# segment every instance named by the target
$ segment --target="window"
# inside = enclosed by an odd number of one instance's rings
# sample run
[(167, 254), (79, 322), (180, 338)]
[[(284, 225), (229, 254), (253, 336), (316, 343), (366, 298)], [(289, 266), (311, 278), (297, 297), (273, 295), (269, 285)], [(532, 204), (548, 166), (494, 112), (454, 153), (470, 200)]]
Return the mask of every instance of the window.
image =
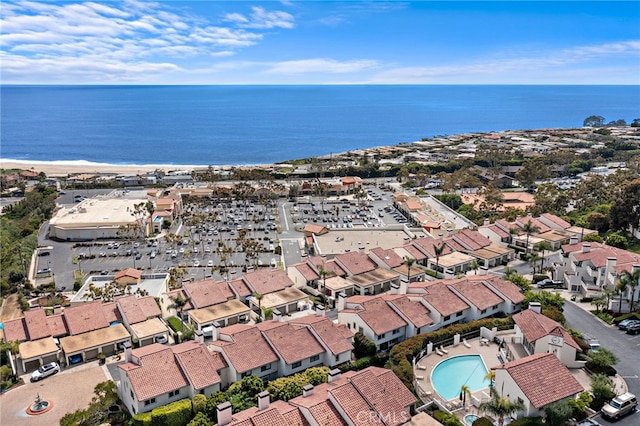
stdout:
[(294, 369), (299, 368), (301, 365), (301, 361), (299, 361), (294, 363), (293, 362), (292, 367)]
[(178, 388), (177, 390), (169, 392), (169, 398), (176, 396), (180, 394), (180, 390)]
[(249, 371), (242, 373), (241, 376), (242, 378), (251, 376), (251, 371)]
[(314, 362), (319, 360), (319, 355), (315, 355), (310, 358), (310, 362)]
[(340, 361), (340, 355), (336, 355), (335, 357), (335, 361), (337, 362)]
[(151, 404), (154, 404), (156, 401), (155, 397), (144, 401), (145, 406), (147, 406)]
[(463, 312), (461, 311), (457, 313), (456, 312), (456, 317), (461, 317), (463, 314)]
[(447, 321), (450, 320), (451, 316), (449, 314), (447, 317), (446, 315), (443, 319), (443, 321)]
[(385, 338), (386, 334), (387, 333), (383, 333), (382, 335), (377, 336), (378, 341), (380, 339), (381, 339)]
[(268, 365), (263, 365), (261, 368), (261, 372), (263, 372), (271, 369), (271, 364), (266, 364)]
[(400, 329), (394, 329), (392, 333), (393, 335), (398, 334), (400, 333)]
[(130, 390), (130, 394), (133, 399), (134, 397), (134, 395), (132, 390)]
[(485, 314), (487, 311), (487, 309), (483, 309), (482, 311), (481, 309), (481, 314)]

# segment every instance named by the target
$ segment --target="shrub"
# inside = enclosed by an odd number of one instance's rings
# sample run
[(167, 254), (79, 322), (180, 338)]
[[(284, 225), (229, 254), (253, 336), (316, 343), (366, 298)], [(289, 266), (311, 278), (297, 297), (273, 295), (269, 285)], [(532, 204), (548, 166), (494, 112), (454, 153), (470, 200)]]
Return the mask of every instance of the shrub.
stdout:
[(193, 417), (191, 401), (187, 398), (159, 407), (158, 407), (151, 411), (151, 420), (154, 425), (156, 424), (166, 426), (186, 426)]
[(489, 419), (486, 417), (479, 417), (479, 418), (475, 420), (472, 424), (472, 426), (494, 426), (493, 422)]
[(377, 348), (374, 342), (373, 342), (366, 336), (361, 332), (357, 332), (354, 337), (354, 356), (357, 358), (374, 356), (377, 352)]
[(207, 398), (205, 395), (199, 394), (197, 394), (193, 396), (192, 405), (194, 414), (197, 414), (201, 412), (205, 412), (206, 408)]
[(151, 426), (152, 422), (151, 412), (147, 412), (145, 413), (139, 413), (133, 416), (133, 417), (130, 422), (130, 426)]
[(542, 426), (546, 423), (544, 423), (542, 418), (540, 417), (524, 417), (515, 420), (508, 424), (511, 426)]
[(456, 417), (456, 415), (439, 410), (437, 410), (432, 413), (432, 416), (444, 426), (463, 426), (462, 422)]
[(174, 332), (177, 332), (182, 330), (182, 322), (179, 318), (175, 317), (169, 317), (168, 319), (167, 317), (167, 322)]
[(339, 367), (342, 372), (351, 371), (358, 371), (366, 368), (370, 366), (374, 366), (383, 367), (386, 363), (388, 359), (388, 354), (375, 354), (377, 355), (364, 357), (360, 358), (353, 362), (350, 362)]
[(188, 424), (187, 426), (209, 426), (213, 424), (213, 422), (202, 412), (200, 412), (196, 414), (196, 415)]
[(633, 312), (632, 313), (628, 313), (626, 314), (620, 315), (613, 319), (613, 323), (617, 325), (622, 321), (626, 319), (631, 319), (640, 320), (640, 314)]

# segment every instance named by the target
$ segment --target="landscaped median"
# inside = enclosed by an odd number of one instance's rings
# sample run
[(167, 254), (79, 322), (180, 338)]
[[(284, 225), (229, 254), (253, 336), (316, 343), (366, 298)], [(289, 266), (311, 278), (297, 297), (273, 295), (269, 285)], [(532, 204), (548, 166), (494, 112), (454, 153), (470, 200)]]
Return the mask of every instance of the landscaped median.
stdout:
[(495, 327), (499, 330), (513, 329), (514, 323), (511, 317), (507, 318), (493, 318), (483, 319), (463, 324), (457, 324), (428, 333), (415, 336), (397, 344), (391, 349), (386, 367), (392, 370), (401, 381), (410, 389), (414, 391), (413, 383), (414, 379), (412, 360), (415, 357), (426, 347), (428, 342), (432, 342), (436, 345), (453, 338), (455, 334), (467, 335), (480, 330), (483, 327), (490, 329)]

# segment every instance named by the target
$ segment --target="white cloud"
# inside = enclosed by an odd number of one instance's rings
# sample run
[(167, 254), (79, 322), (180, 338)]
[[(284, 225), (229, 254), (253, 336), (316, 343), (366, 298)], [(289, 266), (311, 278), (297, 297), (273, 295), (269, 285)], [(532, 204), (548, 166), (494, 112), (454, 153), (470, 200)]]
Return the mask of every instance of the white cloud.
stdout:
[(284, 11), (268, 11), (261, 7), (256, 6), (252, 8), (252, 12), (248, 17), (239, 13), (232, 13), (225, 15), (225, 19), (231, 22), (237, 23), (240, 27), (256, 29), (268, 29), (277, 28), (290, 29), (294, 27), (294, 16)]
[(356, 60), (340, 62), (332, 59), (322, 58), (309, 59), (286, 61), (275, 63), (269, 66), (266, 73), (287, 75), (288, 74), (313, 73), (349, 73), (358, 72), (374, 68), (379, 64), (375, 61), (371, 60)]

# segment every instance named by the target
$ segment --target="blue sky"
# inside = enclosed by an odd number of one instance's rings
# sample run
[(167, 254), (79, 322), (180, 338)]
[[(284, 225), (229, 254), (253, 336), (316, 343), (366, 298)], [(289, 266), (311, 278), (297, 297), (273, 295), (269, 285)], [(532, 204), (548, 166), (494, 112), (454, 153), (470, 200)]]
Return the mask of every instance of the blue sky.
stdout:
[(487, 2), (431, 1), (410, 2), (392, 1), (124, 1), (3, 1), (0, 10), (0, 62), (2, 84), (635, 84), (640, 84), (640, 1)]

